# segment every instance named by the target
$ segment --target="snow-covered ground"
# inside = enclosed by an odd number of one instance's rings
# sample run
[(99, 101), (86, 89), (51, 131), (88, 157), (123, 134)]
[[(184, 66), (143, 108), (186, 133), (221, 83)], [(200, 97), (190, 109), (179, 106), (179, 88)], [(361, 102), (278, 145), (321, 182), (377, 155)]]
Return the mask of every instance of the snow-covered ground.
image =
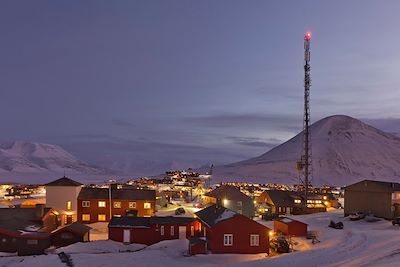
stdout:
[[(391, 225), (390, 221), (384, 220), (372, 223), (364, 221), (350, 221), (343, 217), (343, 210), (334, 210), (329, 212), (309, 215), (291, 216), (309, 224), (309, 229), (317, 232), (320, 243), (312, 244), (310, 240), (303, 238), (293, 238), (295, 252), (271, 257), (265, 254), (247, 255), (200, 255), (187, 257), (188, 240), (179, 240), (165, 241), (142, 249), (135, 244), (127, 246), (110, 241), (97, 241), (84, 244), (75, 244), (60, 250), (70, 253), (75, 266), (189, 266), (193, 267), (202, 266), (293, 266), (397, 266), (400, 259), (400, 227)], [(64, 266), (55, 254), (36, 256), (37, 257), (0, 257), (0, 266)], [(344, 222), (344, 230), (339, 230), (326, 227), (331, 220)], [(271, 222), (258, 221), (270, 227)], [(115, 253), (119, 251), (130, 251), (141, 249), (134, 252)]]

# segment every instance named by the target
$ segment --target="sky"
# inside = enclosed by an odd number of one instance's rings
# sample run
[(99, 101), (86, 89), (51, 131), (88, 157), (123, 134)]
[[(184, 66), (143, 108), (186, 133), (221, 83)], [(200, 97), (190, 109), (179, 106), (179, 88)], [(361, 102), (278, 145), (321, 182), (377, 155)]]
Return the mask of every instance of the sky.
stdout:
[(100, 1), (8, 1), (0, 1), (0, 31), (2, 35), (0, 45), (0, 99), (1, 141), (19, 140), (59, 144), (83, 160), (113, 168), (146, 172), (173, 167), (195, 167), (211, 163), (220, 164), (246, 159), (263, 153), (301, 131), (303, 107), (303, 33), (312, 31), (311, 58), (311, 120), (315, 121), (329, 115), (344, 114), (361, 119), (387, 131), (400, 132), (400, 90), (400, 68), (399, 1), (222, 1)]

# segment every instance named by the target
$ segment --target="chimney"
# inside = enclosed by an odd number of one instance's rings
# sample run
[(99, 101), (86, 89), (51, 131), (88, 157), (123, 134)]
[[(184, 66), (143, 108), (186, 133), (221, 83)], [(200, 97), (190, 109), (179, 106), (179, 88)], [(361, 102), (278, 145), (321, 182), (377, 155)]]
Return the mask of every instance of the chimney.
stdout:
[(38, 218), (42, 218), (44, 215), (44, 209), (45, 205), (43, 204), (36, 204), (35, 207), (35, 216)]

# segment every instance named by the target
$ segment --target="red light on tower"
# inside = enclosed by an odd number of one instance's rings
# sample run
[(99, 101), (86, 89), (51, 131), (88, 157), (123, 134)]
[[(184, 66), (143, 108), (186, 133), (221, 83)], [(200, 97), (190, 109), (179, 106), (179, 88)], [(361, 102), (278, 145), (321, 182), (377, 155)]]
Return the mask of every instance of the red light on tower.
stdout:
[(304, 38), (304, 39), (308, 41), (309, 40), (311, 40), (311, 32), (306, 32)]

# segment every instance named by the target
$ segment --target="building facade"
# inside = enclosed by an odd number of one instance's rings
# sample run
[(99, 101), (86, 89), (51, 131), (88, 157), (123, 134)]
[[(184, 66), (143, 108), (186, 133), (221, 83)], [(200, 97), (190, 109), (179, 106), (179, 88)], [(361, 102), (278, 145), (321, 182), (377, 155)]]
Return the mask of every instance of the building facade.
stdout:
[(150, 190), (126, 188), (119, 188), (115, 187), (109, 188), (101, 188), (83, 187), (78, 197), (78, 221), (84, 223), (107, 222), (114, 216), (122, 216), (129, 215), (141, 217), (147, 217), (154, 216), (155, 212), (156, 198), (156, 193), (154, 190)]
[(203, 196), (203, 202), (205, 205), (212, 204), (217, 204), (224, 207), (234, 211), (247, 217), (252, 218), (255, 216), (255, 208), (254, 204), (253, 199), (242, 192), (237, 187), (225, 185), (222, 185), (208, 193)]
[(200, 222), (197, 230), (192, 237), (197, 238), (204, 238), (208, 250), (216, 254), (228, 253), (245, 254), (269, 253), (269, 235), (271, 229), (243, 215), (237, 213), (222, 206), (213, 205), (196, 213), (196, 216)]
[(357, 183), (350, 185), (345, 188), (345, 201), (344, 210), (345, 216), (358, 212), (362, 212), (368, 214), (372, 214), (378, 217), (389, 219), (400, 216), (400, 183), (366, 180), (364, 180)]
[(82, 184), (78, 182), (64, 176), (64, 177), (46, 184), (45, 183), (46, 195), (46, 206), (52, 208), (59, 213), (59, 216), (61, 225), (70, 224), (77, 221), (77, 199), (81, 189), (82, 188)]
[(124, 216), (122, 217), (113, 217), (108, 226), (109, 232), (109, 239), (119, 242), (128, 243), (136, 243), (150, 245), (157, 243), (164, 240), (185, 239), (190, 235), (190, 230), (195, 220), (194, 218), (184, 217), (174, 217), (170, 216), (164, 217), (140, 217)]

